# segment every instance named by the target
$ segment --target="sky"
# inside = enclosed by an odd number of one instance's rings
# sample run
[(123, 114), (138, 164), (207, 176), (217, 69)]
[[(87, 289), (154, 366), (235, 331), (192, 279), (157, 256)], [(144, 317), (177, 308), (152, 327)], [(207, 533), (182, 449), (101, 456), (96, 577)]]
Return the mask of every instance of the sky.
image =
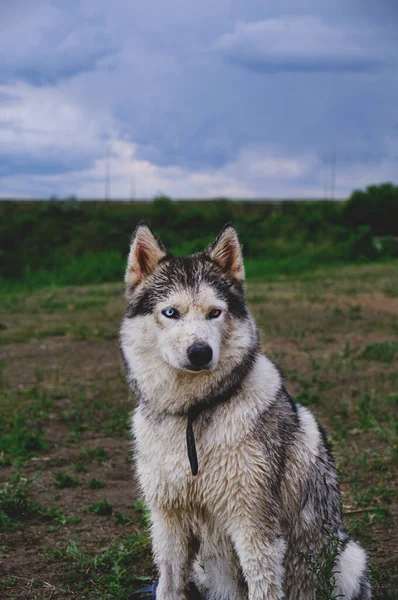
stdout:
[(309, 198), (346, 197), (355, 189), (387, 181), (398, 183), (398, 6), (395, 0), (190, 0), (67, 0), (1, 0), (0, 17), (0, 197), (62, 197), (75, 195), (79, 198), (151, 198), (162, 193), (175, 198)]

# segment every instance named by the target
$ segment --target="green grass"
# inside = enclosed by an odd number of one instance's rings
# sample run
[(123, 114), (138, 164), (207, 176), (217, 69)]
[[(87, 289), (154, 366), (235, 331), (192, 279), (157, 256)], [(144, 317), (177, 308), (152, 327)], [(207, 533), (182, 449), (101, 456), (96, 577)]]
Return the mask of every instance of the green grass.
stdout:
[(334, 536), (330, 536), (330, 538), (317, 555), (314, 555), (301, 551), (302, 560), (305, 560), (310, 570), (314, 574), (316, 597), (317, 600), (336, 600), (345, 596), (335, 593), (336, 581), (336, 562), (339, 552), (339, 539)]
[(88, 447), (84, 447), (80, 450), (79, 455), (80, 459), (86, 461), (90, 462), (94, 461), (99, 462), (106, 462), (111, 458), (103, 446), (97, 446), (99, 447), (92, 448)]
[[(93, 254), (88, 254), (74, 257), (64, 263), (60, 267), (49, 269), (39, 269), (35, 271), (25, 271), (24, 276), (17, 281), (5, 279), (0, 276), (0, 297), (9, 298), (16, 294), (31, 291), (42, 288), (47, 289), (47, 296), (42, 301), (41, 309), (54, 312), (61, 309), (67, 309), (71, 311), (88, 310), (92, 308), (104, 308), (104, 303), (99, 299), (92, 299), (88, 301), (72, 301), (67, 303), (56, 298), (56, 291), (62, 286), (94, 285), (110, 282), (121, 282), (123, 279), (127, 255), (112, 251), (104, 251)], [(336, 259), (316, 249), (311, 251), (297, 253), (286, 251), (286, 256), (257, 259), (246, 258), (245, 263), (246, 278), (257, 280), (271, 280), (286, 276), (292, 276), (310, 273), (319, 269), (336, 269), (350, 265), (355, 266), (358, 261)], [(364, 259), (361, 264), (393, 264), (393, 260), (386, 258), (373, 263)], [(393, 292), (395, 283), (388, 283), (385, 289), (388, 296)]]
[(56, 529), (78, 520), (78, 517), (68, 517), (63, 514), (61, 510), (54, 508), (48, 508), (34, 499), (32, 496), (30, 488), (35, 479), (24, 479), (17, 473), (7, 482), (0, 487), (0, 530), (7, 531), (17, 528), (21, 526), (28, 521), (38, 519), (53, 522)]
[(380, 361), (385, 362), (392, 362), (398, 354), (398, 341), (385, 342), (373, 343), (366, 346), (361, 355), (364, 359)]
[(82, 483), (77, 479), (64, 471), (59, 471), (54, 474), (54, 480), (53, 485), (58, 489), (78, 487)]
[(101, 489), (105, 487), (106, 485), (105, 481), (101, 479), (97, 478), (93, 478), (89, 481), (88, 486), (89, 488), (94, 490), (95, 489)]
[(44, 438), (42, 430), (38, 424), (29, 422), (28, 418), (24, 414), (20, 414), (9, 421), (4, 421), (0, 426), (0, 465), (9, 465), (18, 460), (25, 461), (35, 455), (48, 449), (49, 445)]
[(96, 253), (88, 253), (81, 256), (75, 256), (64, 262), (61, 267), (49, 269), (39, 269), (34, 271), (26, 270), (22, 278), (17, 281), (6, 280), (0, 277), (0, 294), (6, 294), (36, 289), (42, 287), (55, 287), (71, 285), (82, 285), (95, 284), (114, 281), (119, 281), (123, 279), (126, 257), (119, 252), (111, 251), (104, 251)]
[(112, 514), (113, 510), (113, 506), (109, 503), (107, 499), (103, 499), (103, 500), (96, 503), (93, 503), (88, 506), (88, 511), (97, 515), (103, 516), (107, 516)]
[[(154, 577), (148, 534), (149, 514), (144, 504), (132, 496), (132, 471), (128, 423), (134, 401), (127, 389), (115, 339), (124, 309), (123, 283), (41, 288), (0, 295), (0, 320), (8, 326), (0, 334), (8, 342), (1, 346), (0, 377), (0, 454), (5, 478), (9, 476), (10, 467), (17, 466), (23, 476), (19, 486), (38, 468), (44, 475), (25, 486), (25, 490), (3, 494), (2, 522), (6, 533), (2, 545), (10, 549), (5, 559), (5, 581), (12, 581), (6, 591), (10, 597), (29, 597), (31, 583), (13, 577), (12, 562), (16, 542), (22, 553), (31, 538), (37, 539), (37, 555), (26, 554), (26, 578), (34, 571), (66, 596), (84, 600), (125, 598), (141, 585), (141, 576)], [(395, 600), (397, 566), (392, 557), (392, 533), (396, 516), (395, 472), (397, 431), (396, 420), (398, 377), (394, 341), (389, 341), (398, 331), (394, 297), (388, 293), (398, 279), (395, 262), (338, 267), (329, 265), (283, 274), (276, 260), (272, 266), (246, 264), (249, 275), (247, 297), (262, 334), (261, 342), (267, 353), (283, 367), (289, 392), (299, 402), (310, 407), (325, 428), (332, 443), (342, 483), (345, 520), (350, 533), (364, 545), (374, 560), (375, 600)], [(32, 584), (41, 599), (51, 593), (36, 579)], [(26, 532), (26, 543), (17, 537), (22, 527)], [(116, 478), (119, 493), (113, 492)], [(62, 537), (56, 533), (62, 527)]]
[(51, 553), (51, 558), (67, 563), (62, 575), (63, 584), (73, 584), (73, 588), (79, 593), (81, 598), (86, 598), (91, 591), (91, 597), (109, 600), (116, 598), (120, 600), (128, 600), (130, 594), (129, 590), (133, 589), (138, 584), (150, 581), (150, 577), (137, 572), (135, 564), (148, 559), (150, 552), (150, 542), (148, 536), (130, 535), (125, 536), (122, 540), (111, 543), (105, 548), (93, 555), (83, 551), (75, 540), (69, 542), (66, 546)]

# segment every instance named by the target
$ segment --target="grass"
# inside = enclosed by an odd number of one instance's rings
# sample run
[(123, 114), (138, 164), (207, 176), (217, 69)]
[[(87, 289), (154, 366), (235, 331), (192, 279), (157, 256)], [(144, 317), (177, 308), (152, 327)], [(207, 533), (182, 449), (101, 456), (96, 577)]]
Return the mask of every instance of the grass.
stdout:
[(110, 457), (104, 447), (100, 446), (93, 448), (87, 447), (83, 447), (80, 451), (79, 456), (81, 460), (87, 461), (92, 462), (90, 461), (103, 462), (108, 461)]
[(53, 485), (58, 489), (69, 488), (77, 487), (81, 482), (74, 477), (70, 475), (64, 471), (55, 472)]
[[(99, 299), (92, 300), (87, 303), (71, 302), (67, 304), (57, 299), (56, 293), (59, 288), (65, 286), (83, 286), (122, 281), (125, 267), (126, 255), (116, 251), (109, 250), (95, 253), (88, 252), (80, 256), (73, 256), (62, 262), (56, 267), (33, 270), (26, 269), (22, 277), (17, 280), (4, 279), (0, 276), (0, 296), (9, 296), (42, 288), (48, 291), (42, 302), (41, 309), (53, 312), (64, 308), (73, 311), (104, 307), (104, 302)], [(269, 258), (259, 259), (247, 258), (245, 262), (246, 273), (248, 278), (258, 280), (269, 279), (277, 279), (281, 276), (300, 276), (304, 273), (311, 273), (320, 268), (329, 269), (333, 268), (337, 269), (347, 266), (347, 260), (342, 261), (336, 257), (330, 246), (324, 248), (320, 246), (309, 247), (304, 250), (301, 242), (296, 253), (291, 246), (285, 248), (281, 246), (276, 253), (273, 248)], [(396, 292), (396, 284), (393, 278), (383, 283), (387, 294), (393, 297)], [(378, 263), (383, 264), (394, 264), (391, 258), (379, 258)], [(367, 259), (363, 258), (359, 263), (368, 264)], [(357, 260), (352, 262), (353, 267), (358, 264)]]
[(11, 464), (13, 460), (19, 459), (23, 460), (45, 450), (49, 447), (44, 439), (42, 430), (36, 425), (32, 426), (24, 415), (20, 414), (9, 423), (3, 424), (0, 440), (0, 464), (4, 465)]
[[(61, 527), (73, 522), (78, 522), (79, 517), (66, 517), (59, 508), (48, 508), (41, 503), (34, 499), (32, 495), (31, 486), (35, 479), (24, 479), (19, 474), (15, 474), (12, 478), (0, 487), (0, 528), (4, 531), (20, 528), (23, 524), (30, 520), (35, 520), (39, 519), (53, 522), (52, 530), (57, 530)], [(9, 548), (5, 546), (2, 548)]]
[(101, 489), (105, 487), (106, 485), (105, 481), (101, 479), (97, 478), (93, 478), (89, 481), (88, 486), (89, 488), (93, 490), (97, 489)]
[(331, 534), (330, 538), (317, 555), (313, 555), (308, 553), (302, 552), (302, 557), (307, 563), (310, 570), (314, 575), (315, 579), (316, 600), (336, 600), (345, 596), (335, 593), (336, 581), (336, 562), (339, 551), (339, 539)]
[(88, 511), (97, 515), (106, 516), (111, 515), (113, 511), (113, 506), (109, 503), (107, 499), (104, 499), (99, 502), (90, 504), (88, 508)]
[(398, 354), (398, 341), (387, 341), (385, 342), (380, 342), (376, 343), (368, 344), (363, 351), (361, 356), (365, 359), (386, 362), (392, 362)]
[[(133, 402), (125, 384), (116, 338), (124, 304), (122, 284), (105, 284), (37, 287), (32, 279), (29, 294), (26, 287), (0, 292), (0, 322), (6, 326), (0, 332), (0, 401), (2, 416), (0, 424), (0, 555), (5, 571), (0, 586), (0, 597), (77, 597), (83, 600), (126, 598), (155, 575), (150, 550), (148, 513), (133, 482), (128, 424)], [(398, 358), (394, 337), (398, 332), (398, 301), (392, 292), (398, 283), (396, 262), (297, 269), (291, 265), (281, 272), (277, 260), (274, 266), (248, 262), (248, 302), (260, 328), (262, 348), (283, 367), (289, 392), (299, 402), (310, 407), (327, 431), (340, 473), (346, 524), (350, 533), (368, 549), (371, 558), (375, 600), (396, 600), (398, 566), (393, 552), (397, 544), (394, 532), (397, 521), (397, 448)], [(319, 558), (324, 573), (330, 571), (326, 556)]]
[(150, 550), (148, 537), (129, 534), (120, 541), (111, 543), (104, 549), (94, 555), (88, 553), (81, 549), (75, 540), (70, 541), (67, 545), (51, 554), (51, 558), (61, 562), (65, 565), (62, 577), (63, 584), (72, 582), (74, 588), (81, 598), (87, 598), (87, 594), (94, 587), (94, 597), (109, 600), (115, 598), (122, 600), (127, 600), (129, 596), (128, 590), (151, 579), (147, 576), (139, 573), (134, 566), (135, 562), (146, 559)]

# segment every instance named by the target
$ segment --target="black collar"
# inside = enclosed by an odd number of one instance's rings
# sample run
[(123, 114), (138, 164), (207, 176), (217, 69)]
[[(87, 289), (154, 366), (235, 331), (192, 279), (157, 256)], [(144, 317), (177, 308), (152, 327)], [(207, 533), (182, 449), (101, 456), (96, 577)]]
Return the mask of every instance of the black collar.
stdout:
[(227, 402), (240, 391), (245, 379), (250, 372), (254, 364), (259, 351), (257, 345), (249, 350), (241, 362), (237, 365), (226, 379), (225, 386), (216, 394), (211, 394), (204, 398), (199, 400), (183, 414), (187, 414), (188, 419), (186, 433), (187, 449), (192, 475), (196, 476), (198, 472), (198, 461), (193, 426), (194, 421), (207, 410), (216, 408), (218, 406)]

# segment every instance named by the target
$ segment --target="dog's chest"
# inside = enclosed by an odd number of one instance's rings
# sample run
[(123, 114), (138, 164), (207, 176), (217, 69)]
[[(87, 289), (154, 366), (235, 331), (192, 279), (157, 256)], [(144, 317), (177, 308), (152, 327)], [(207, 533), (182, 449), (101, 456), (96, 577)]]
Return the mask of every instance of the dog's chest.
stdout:
[(190, 466), (187, 449), (186, 433), (187, 423), (185, 419), (174, 418), (167, 418), (165, 422), (153, 422), (143, 418), (140, 413), (135, 413), (133, 424), (135, 437), (135, 453), (137, 472), (147, 500), (159, 505), (187, 505), (197, 501), (202, 492), (200, 483), (203, 478), (203, 471), (211, 468), (203, 450), (203, 439), (197, 439), (197, 449), (199, 461), (199, 473), (197, 477), (193, 477)]
[[(168, 510), (193, 507), (205, 510), (222, 510), (224, 504), (230, 502), (231, 495), (236, 494), (250, 484), (251, 473), (250, 464), (258, 465), (261, 458), (256, 449), (243, 441), (240, 442), (238, 433), (222, 418), (199, 422), (194, 424), (199, 469), (196, 477), (192, 476), (187, 449), (186, 435), (187, 421), (183, 418), (168, 418), (163, 422), (154, 423), (137, 411), (133, 420), (133, 426), (135, 438), (135, 454), (137, 473), (146, 498), (147, 502), (163, 507)], [(241, 427), (239, 433), (243, 436)]]

